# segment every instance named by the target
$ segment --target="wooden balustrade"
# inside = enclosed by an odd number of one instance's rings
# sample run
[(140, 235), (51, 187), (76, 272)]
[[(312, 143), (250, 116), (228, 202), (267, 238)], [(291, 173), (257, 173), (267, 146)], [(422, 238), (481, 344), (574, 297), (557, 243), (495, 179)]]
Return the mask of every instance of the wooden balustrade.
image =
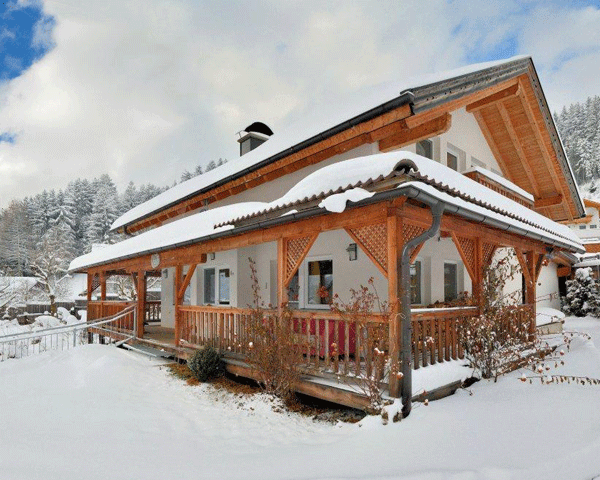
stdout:
[[(125, 336), (133, 333), (135, 322), (135, 314), (134, 309), (132, 309), (114, 321), (96, 329), (91, 329), (90, 333), (100, 335), (102, 344), (104, 337), (116, 340), (122, 340)], [(121, 313), (125, 309), (133, 305), (133, 302), (97, 301), (89, 301), (87, 311), (87, 321), (97, 320)]]
[(87, 307), (87, 320), (93, 320), (106, 317), (117, 313), (121, 311), (129, 306), (133, 304), (133, 302), (111, 301), (89, 301)]
[(145, 306), (145, 323), (161, 323), (161, 301), (146, 301)]
[(478, 309), (473, 307), (455, 308), (449, 308), (413, 310), (412, 315), (412, 337), (413, 365), (415, 369), (453, 359), (464, 358), (464, 352), (462, 348), (460, 338), (462, 331), (472, 318), (478, 315)]
[(180, 315), (180, 328), (179, 337), (189, 346), (196, 347), (209, 346), (224, 351), (243, 354), (247, 351), (248, 346), (251, 341), (246, 328), (248, 319), (252, 311), (248, 309), (229, 308), (206, 306), (179, 306), (178, 310)]

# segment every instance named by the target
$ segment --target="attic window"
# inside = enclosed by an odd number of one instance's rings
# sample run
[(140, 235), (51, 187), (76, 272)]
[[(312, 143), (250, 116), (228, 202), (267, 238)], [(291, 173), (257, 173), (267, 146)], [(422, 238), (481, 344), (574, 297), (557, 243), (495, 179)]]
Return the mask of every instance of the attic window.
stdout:
[(428, 139), (417, 142), (416, 147), (416, 153), (421, 156), (431, 159), (433, 159), (433, 142)]

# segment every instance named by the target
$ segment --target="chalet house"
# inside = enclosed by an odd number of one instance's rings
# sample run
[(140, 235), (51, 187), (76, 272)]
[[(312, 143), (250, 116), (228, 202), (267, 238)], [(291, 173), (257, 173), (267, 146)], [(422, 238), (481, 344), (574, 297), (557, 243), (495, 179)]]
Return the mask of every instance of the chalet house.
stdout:
[[(456, 299), (465, 291), (477, 298), (481, 292), (482, 272), (501, 248), (514, 248), (523, 274), (515, 288), (525, 287), (520, 310), (534, 313), (537, 305), (556, 306), (557, 299), (545, 294), (557, 290), (557, 267), (568, 264), (570, 255), (585, 252), (580, 239), (564, 222), (579, 219), (586, 213), (532, 61), (530, 57), (517, 57), (401, 82), (364, 93), (334, 108), (324, 108), (288, 129), (274, 132), (259, 122), (248, 127), (240, 141), (240, 158), (176, 186), (121, 216), (112, 227), (132, 238), (73, 260), (70, 271), (88, 273), (88, 295), (99, 287), (101, 300), (89, 302), (89, 319), (114, 313), (126, 305), (106, 300), (106, 278), (115, 275), (134, 275), (138, 290), (137, 311), (143, 317), (147, 278), (161, 276), (161, 326), (136, 325), (136, 340), (168, 348), (183, 357), (189, 349), (213, 344), (224, 351), (231, 371), (249, 376), (242, 359), (248, 345), (243, 322), (253, 298), (248, 257), (255, 260), (263, 300), (277, 307), (288, 301), (312, 348), (306, 353), (307, 371), (315, 378), (339, 378), (370, 365), (371, 352), (365, 351), (364, 332), (333, 314), (318, 290), (348, 298), (349, 290), (365, 284), (371, 276), (381, 297), (389, 301), (393, 312), (388, 325), (390, 358), (400, 364), (403, 374), (388, 378), (389, 393), (411, 404), (411, 370), (462, 356), (458, 333), (479, 310), (473, 306), (457, 307)], [(297, 390), (352, 404), (344, 395), (328, 395), (322, 383), (306, 381)]]
[(566, 294), (566, 289), (565, 280), (572, 277), (576, 268), (588, 267), (592, 267), (592, 273), (596, 278), (600, 278), (600, 202), (587, 198), (583, 200), (585, 209), (585, 216), (571, 221), (563, 222), (573, 230), (580, 238), (586, 250), (585, 254), (576, 256), (571, 266), (564, 266), (558, 270), (561, 294)]

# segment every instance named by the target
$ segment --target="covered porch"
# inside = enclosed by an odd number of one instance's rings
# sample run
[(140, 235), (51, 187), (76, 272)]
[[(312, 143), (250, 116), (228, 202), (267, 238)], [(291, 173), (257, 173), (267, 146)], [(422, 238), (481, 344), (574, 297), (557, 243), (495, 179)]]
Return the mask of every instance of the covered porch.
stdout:
[[(106, 300), (102, 287), (109, 275), (133, 275), (138, 290), (137, 314), (147, 318), (146, 283), (150, 275), (161, 275), (163, 283), (162, 319), (172, 298), (173, 325), (152, 326), (137, 322), (136, 338), (171, 349), (182, 359), (195, 349), (210, 345), (222, 352), (231, 372), (252, 377), (252, 371), (243, 361), (254, 340), (246, 329), (251, 312), (250, 271), (244, 258), (253, 257), (258, 265), (259, 284), (269, 299), (266, 309), (281, 309), (284, 304), (292, 308), (289, 326), (305, 349), (303, 370), (309, 378), (325, 380), (298, 386), (301, 392), (355, 406), (356, 401), (337, 392), (332, 384), (348, 382), (373, 370), (378, 355), (373, 346), (384, 348), (393, 372), (403, 373), (382, 378), (389, 396), (412, 399), (411, 371), (464, 357), (460, 337), (472, 318), (480, 314), (483, 274), (499, 249), (513, 248), (524, 278), (524, 295), (512, 308), (518, 313), (511, 318), (525, 326), (530, 337), (535, 334), (536, 283), (545, 262), (559, 250), (576, 251), (580, 248), (574, 240), (563, 235), (560, 226), (508, 198), (442, 166), (441, 176), (460, 175), (459, 189), (451, 190), (425, 171), (432, 161), (415, 156), (405, 163), (397, 161), (407, 153), (399, 151), (388, 173), (352, 183), (344, 189), (330, 189), (326, 195), (317, 185), (319, 195), (308, 195), (267, 208), (254, 205), (242, 212), (234, 206), (218, 208), (177, 221), (131, 239), (131, 254), (116, 252), (111, 259), (85, 266), (90, 284), (98, 281), (101, 292), (100, 299), (89, 303), (90, 320), (124, 306)], [(330, 311), (327, 304), (311, 298), (311, 270), (322, 267), (316, 287), (327, 287), (327, 274), (334, 278), (330, 294), (344, 294), (344, 286), (358, 288), (372, 278), (389, 307), (385, 315), (375, 311), (365, 319), (348, 318)], [(428, 300), (415, 303), (410, 266), (430, 258), (446, 258), (443, 248), (452, 248), (456, 256), (454, 273), (458, 289), (461, 269), (465, 274), (459, 286), (468, 290), (469, 303), (423, 308), (434, 302), (433, 292), (436, 281), (446, 287), (446, 270), (429, 268), (429, 277), (419, 281), (430, 286)], [(181, 242), (143, 249), (149, 238), (162, 243), (160, 230), (171, 231), (195, 220), (209, 222), (211, 228), (180, 238)], [(353, 190), (369, 188), (369, 194), (355, 201), (344, 198), (342, 211), (328, 210), (319, 200)], [(357, 246), (361, 260), (353, 260), (347, 239)], [(320, 253), (319, 242), (331, 251), (330, 260)], [(341, 251), (350, 263), (336, 262), (336, 250)], [(304, 301), (298, 298), (295, 285), (305, 289)], [(227, 267), (218, 268), (223, 258), (229, 258)], [(213, 304), (199, 304), (210, 297)], [(307, 258), (312, 258), (315, 265), (307, 265)], [(375, 343), (383, 336), (387, 341)]]

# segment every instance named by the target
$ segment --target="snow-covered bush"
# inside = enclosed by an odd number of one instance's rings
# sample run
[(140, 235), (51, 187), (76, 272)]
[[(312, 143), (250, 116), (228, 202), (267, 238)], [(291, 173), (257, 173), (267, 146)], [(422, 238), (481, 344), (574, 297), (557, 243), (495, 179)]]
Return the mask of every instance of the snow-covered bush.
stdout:
[(520, 366), (523, 359), (523, 353), (534, 345), (534, 338), (531, 338), (532, 324), (534, 320), (532, 311), (514, 305), (514, 292), (508, 295), (504, 294), (506, 282), (514, 277), (517, 272), (511, 254), (507, 253), (504, 257), (495, 260), (491, 265), (484, 269), (483, 276), (481, 302), (481, 315), (470, 320), (468, 324), (460, 333), (460, 340), (475, 374), (483, 378), (498, 380), (498, 376), (508, 372)]
[(197, 351), (196, 351), (188, 361), (188, 366), (198, 381), (205, 382), (222, 374), (224, 369), (223, 362), (220, 354), (213, 347), (206, 347)]
[(591, 268), (588, 267), (584, 268), (580, 268), (576, 270), (574, 279), (566, 281), (567, 293), (563, 300), (563, 310), (566, 314), (580, 317), (588, 315), (597, 317), (600, 316), (600, 293), (598, 283), (591, 275)]

